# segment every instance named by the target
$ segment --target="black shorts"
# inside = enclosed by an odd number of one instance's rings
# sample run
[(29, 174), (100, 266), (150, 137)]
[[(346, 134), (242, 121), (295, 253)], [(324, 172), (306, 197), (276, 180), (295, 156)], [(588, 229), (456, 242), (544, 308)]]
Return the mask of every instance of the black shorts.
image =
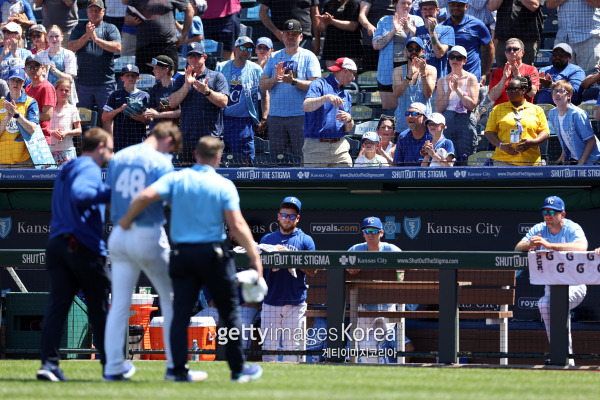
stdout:
[(204, 33), (205, 38), (224, 43), (223, 49), (226, 51), (233, 51), (235, 40), (239, 37), (240, 31), (240, 12), (239, 12), (220, 18), (202, 20)]
[(378, 82), (378, 88), (379, 92), (393, 92), (393, 85), (384, 85)]

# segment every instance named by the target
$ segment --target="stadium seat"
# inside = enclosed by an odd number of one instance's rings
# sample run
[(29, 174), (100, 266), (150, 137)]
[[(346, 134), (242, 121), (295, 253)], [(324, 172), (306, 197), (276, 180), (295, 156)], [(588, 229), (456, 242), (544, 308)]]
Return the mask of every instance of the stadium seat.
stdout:
[(552, 16), (548, 16), (548, 18), (544, 21), (543, 30), (543, 35), (548, 36), (553, 33), (555, 37), (558, 30), (558, 17), (555, 15)]
[(223, 153), (221, 160), (220, 167), (225, 168), (234, 168), (245, 167), (246, 165), (243, 161), (247, 158), (243, 155), (238, 153)]
[(80, 118), (82, 127), (82, 131), (85, 132), (88, 128), (97, 126), (98, 115), (97, 111), (88, 109), (79, 106), (78, 111)]
[(367, 71), (358, 75), (357, 83), (360, 88), (363, 89), (372, 89), (377, 88), (378, 84), (377, 79), (377, 71)]
[(349, 143), (350, 145), (350, 149), (349, 153), (353, 160), (357, 158), (360, 151), (360, 142), (361, 141), (352, 139), (348, 134), (345, 138)]
[(543, 109), (546, 116), (547, 117), (550, 110), (551, 110), (556, 107), (555, 106), (551, 104), (537, 104), (539, 107)]
[(585, 104), (580, 104), (578, 107), (585, 111), (588, 116), (590, 120), (594, 120), (594, 115), (593, 115), (595, 107), (595, 104), (593, 103), (583, 103)]
[(287, 153), (283, 153), (279, 154), (257, 154), (255, 158), (255, 165), (261, 167), (294, 167), (302, 165), (302, 157), (300, 156)]
[(552, 56), (551, 52), (547, 51), (539, 51), (536, 55), (536, 57), (534, 61), (534, 66), (538, 68), (551, 65), (552, 63)]
[(254, 140), (255, 150), (255, 154), (265, 154), (269, 153), (269, 141), (255, 136)]
[(222, 61), (223, 46), (223, 42), (217, 42), (213, 40), (209, 39), (204, 39), (202, 42), (204, 46), (206, 54), (208, 55), (208, 57), (205, 64), (208, 69), (214, 70), (216, 66), (217, 62)]
[(114, 69), (117, 74), (121, 74), (120, 73), (123, 67), (129, 64), (135, 65), (136, 60), (136, 56), (121, 56), (123, 57), (116, 58), (114, 61)]
[(186, 58), (185, 58), (180, 55), (179, 55), (178, 59), (178, 63), (177, 70), (180, 71), (185, 71), (186, 65), (187, 67), (187, 62)]
[(241, 17), (241, 21), (244, 22), (256, 21), (260, 21), (259, 14), (260, 5), (257, 5), (253, 7), (249, 8), (245, 8), (243, 4), (245, 3), (242, 3)]
[(494, 152), (495, 151), (480, 151), (473, 154), (468, 157), (467, 164), (469, 166), (485, 166), (488, 161), (492, 156)]
[(371, 106), (380, 106), (381, 104), (381, 100), (380, 91), (370, 92), (363, 91), (361, 94), (362, 95), (362, 99), (361, 103), (362, 105)]
[(361, 97), (360, 94), (358, 86), (355, 82), (352, 82), (348, 85), (347, 90), (351, 96), (352, 105), (356, 105), (360, 104)]
[(141, 90), (148, 90), (153, 87), (156, 82), (156, 78), (152, 75), (148, 74), (140, 74), (140, 79), (137, 84), (137, 88)]
[(245, 25), (240, 23), (240, 36), (247, 36), (251, 38), (252, 40), (253, 29), (251, 26), (247, 26)]
[(351, 109), (351, 113), (354, 120), (355, 121), (364, 121), (371, 120), (373, 114), (373, 110), (366, 106), (360, 105), (358, 106), (353, 106)]
[(365, 132), (372, 131), (376, 131), (378, 123), (378, 121), (369, 121), (358, 124), (356, 124), (353, 131), (352, 136), (352, 137), (360, 139), (364, 134)]

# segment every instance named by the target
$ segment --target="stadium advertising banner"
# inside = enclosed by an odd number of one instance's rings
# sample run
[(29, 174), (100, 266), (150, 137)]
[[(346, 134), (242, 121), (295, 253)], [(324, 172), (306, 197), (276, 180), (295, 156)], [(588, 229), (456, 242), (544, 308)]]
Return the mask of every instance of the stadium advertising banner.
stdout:
[[(447, 251), (512, 251), (517, 243), (531, 227), (543, 219), (538, 213), (527, 211), (492, 211), (470, 210), (437, 211), (423, 210), (376, 212), (365, 210), (341, 211), (336, 212), (307, 210), (302, 212), (298, 227), (314, 238), (316, 250), (346, 250), (353, 245), (364, 241), (360, 229), (362, 219), (368, 216), (378, 216), (384, 224), (384, 241), (394, 244), (404, 250), (426, 251), (430, 250)], [(47, 212), (17, 211), (0, 211), (0, 249), (44, 249), (49, 235), (51, 214)], [(514, 318), (529, 320), (538, 319), (537, 300), (543, 293), (543, 286), (530, 286), (528, 271), (520, 271), (517, 280), (517, 294)], [(256, 241), (260, 241), (263, 236), (278, 229), (276, 218), (278, 210), (246, 210), (244, 214)], [(600, 233), (595, 227), (595, 221), (600, 220), (600, 210), (567, 211), (567, 217), (580, 224), (586, 233), (590, 249), (600, 246)], [(28, 268), (39, 268), (44, 253), (36, 255), (26, 254), (20, 265), (14, 265), (21, 268), (19, 274), (26, 284), (44, 289), (42, 283), (30, 283), (30, 279), (40, 280), (38, 271), (31, 272)], [(593, 307), (593, 315), (600, 316), (600, 310), (596, 304), (594, 291), (600, 297), (600, 290), (590, 285), (585, 302), (573, 311), (588, 314)], [(15, 285), (5, 271), (1, 271), (2, 290)], [(109, 223), (106, 228), (107, 237), (112, 227)]]

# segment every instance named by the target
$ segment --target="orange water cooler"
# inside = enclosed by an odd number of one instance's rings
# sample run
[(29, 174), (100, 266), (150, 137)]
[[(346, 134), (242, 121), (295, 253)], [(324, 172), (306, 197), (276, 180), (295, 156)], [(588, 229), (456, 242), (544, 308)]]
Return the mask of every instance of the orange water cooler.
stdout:
[[(201, 350), (216, 350), (216, 323), (212, 317), (191, 317), (188, 329), (188, 340), (187, 349), (191, 348), (194, 339), (197, 340), (198, 345)], [(163, 331), (164, 317), (154, 317), (151, 321), (149, 327), (151, 346), (152, 350), (165, 349), (163, 338)], [(214, 361), (217, 355), (211, 354), (199, 354), (199, 361)], [(150, 357), (151, 360), (164, 360), (167, 358), (162, 354), (152, 354)]]

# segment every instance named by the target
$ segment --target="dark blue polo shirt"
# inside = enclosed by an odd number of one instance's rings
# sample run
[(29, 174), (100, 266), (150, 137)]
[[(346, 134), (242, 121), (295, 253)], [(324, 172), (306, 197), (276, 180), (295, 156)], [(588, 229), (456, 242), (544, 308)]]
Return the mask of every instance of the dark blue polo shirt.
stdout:
[(318, 109), (312, 112), (305, 113), (304, 128), (303, 134), (305, 138), (320, 139), (335, 139), (340, 138), (346, 135), (343, 122), (337, 121), (335, 118), (339, 109), (340, 110), (351, 113), (351, 95), (342, 87), (340, 90), (338, 81), (332, 73), (327, 77), (314, 80), (309, 87), (305, 98), (317, 98), (325, 95), (332, 94), (341, 98), (344, 100), (344, 104), (339, 108), (334, 107), (332, 103), (328, 101)]

